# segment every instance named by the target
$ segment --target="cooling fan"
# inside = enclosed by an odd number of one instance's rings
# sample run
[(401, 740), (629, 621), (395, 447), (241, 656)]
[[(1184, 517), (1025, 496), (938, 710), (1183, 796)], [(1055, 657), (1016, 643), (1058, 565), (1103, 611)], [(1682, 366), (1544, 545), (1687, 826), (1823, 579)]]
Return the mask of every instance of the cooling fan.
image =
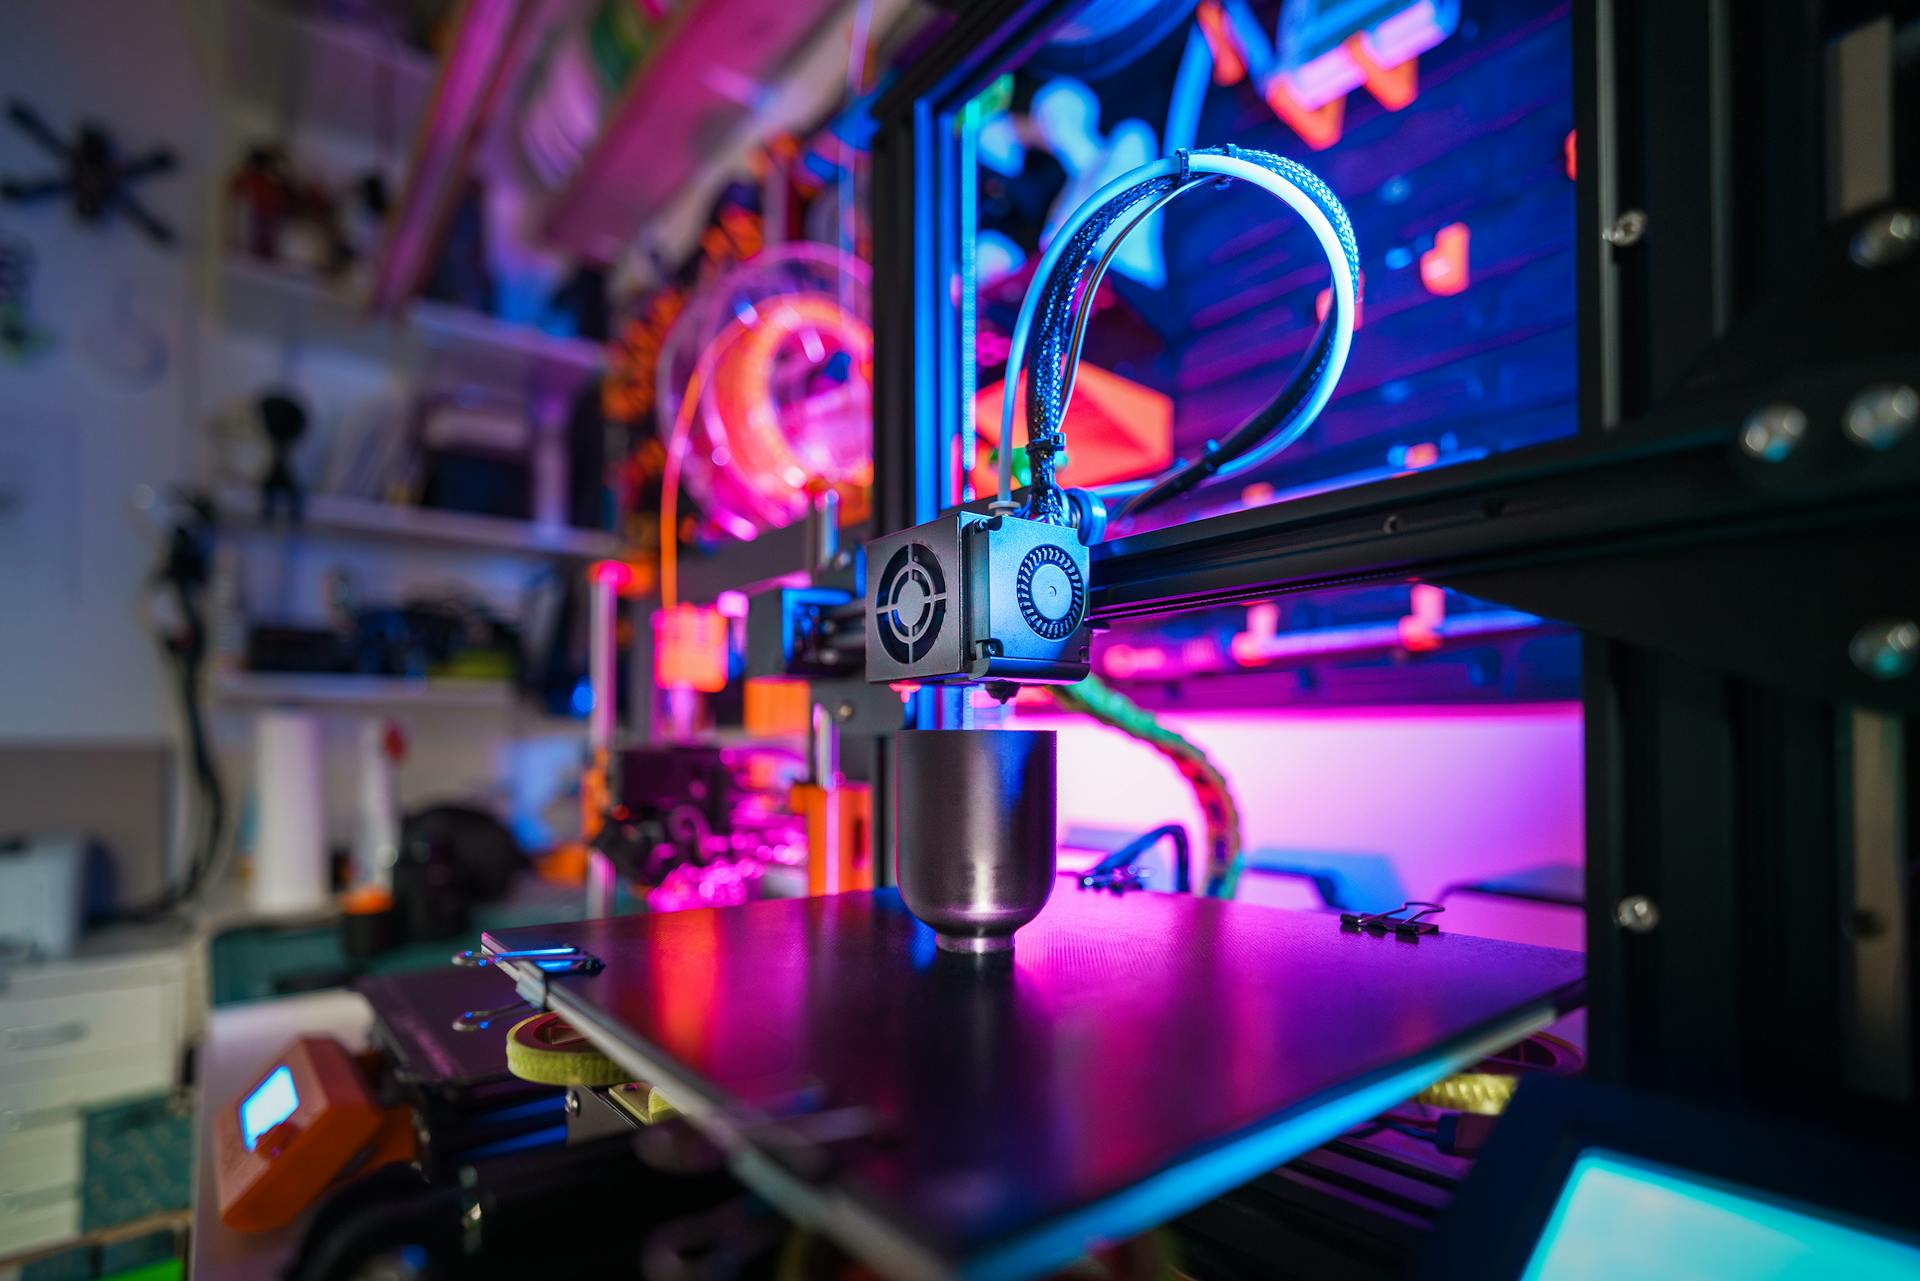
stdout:
[(869, 565), (880, 569), (869, 575), (867, 602), (867, 671), (870, 682), (1002, 681), (1059, 683), (1079, 681), (1088, 671), (1087, 601), (1088, 553), (1069, 527), (1010, 516), (961, 511), (876, 540), (868, 545)]
[(1016, 577), (1016, 598), (1023, 618), (1036, 634), (1049, 641), (1065, 640), (1079, 626), (1085, 603), (1084, 577), (1074, 559), (1060, 546), (1045, 544), (1034, 548), (1023, 559)]
[(906, 666), (925, 658), (940, 637), (947, 616), (947, 580), (933, 551), (921, 543), (908, 543), (900, 547), (888, 561), (875, 588), (876, 625), (881, 644), (895, 662)]

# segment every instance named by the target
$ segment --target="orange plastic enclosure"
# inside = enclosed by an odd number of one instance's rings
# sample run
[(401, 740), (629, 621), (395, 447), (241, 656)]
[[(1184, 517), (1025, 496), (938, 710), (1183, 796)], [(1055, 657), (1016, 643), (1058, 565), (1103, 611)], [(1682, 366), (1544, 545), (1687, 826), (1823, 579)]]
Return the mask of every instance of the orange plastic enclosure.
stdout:
[(214, 1116), (214, 1149), (220, 1218), (229, 1228), (244, 1232), (264, 1231), (289, 1225), (380, 1132), (384, 1114), (369, 1093), (354, 1059), (338, 1041), (320, 1036), (295, 1039), (256, 1079), (254, 1085)]

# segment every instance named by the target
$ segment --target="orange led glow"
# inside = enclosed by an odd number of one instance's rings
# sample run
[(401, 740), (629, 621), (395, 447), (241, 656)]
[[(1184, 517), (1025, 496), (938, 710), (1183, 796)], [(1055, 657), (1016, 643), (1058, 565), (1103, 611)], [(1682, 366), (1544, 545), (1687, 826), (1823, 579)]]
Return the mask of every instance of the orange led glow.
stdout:
[(1264, 95), (1269, 106), (1312, 150), (1324, 150), (1338, 142), (1343, 132), (1345, 97), (1336, 97), (1317, 109), (1306, 108), (1288, 87), (1284, 76), (1276, 76), (1267, 83)]
[(743, 726), (749, 735), (760, 737), (798, 736), (807, 732), (811, 718), (810, 687), (807, 682), (782, 678), (750, 678), (745, 683), (743, 698)]
[(1382, 66), (1376, 59), (1367, 36), (1361, 32), (1349, 38), (1345, 47), (1362, 74), (1364, 85), (1380, 104), (1389, 111), (1401, 110), (1416, 100), (1418, 95), (1417, 58), (1411, 58), (1391, 67)]
[(1227, 19), (1216, 0), (1202, 0), (1196, 12), (1199, 27), (1211, 51), (1214, 63), (1213, 79), (1218, 86), (1231, 86), (1246, 78), (1247, 66)]
[(1457, 295), (1465, 290), (1469, 283), (1469, 229), (1465, 223), (1457, 222), (1440, 229), (1436, 234), (1434, 247), (1421, 255), (1419, 265), (1422, 284), (1433, 294), (1443, 296)]
[(702, 693), (716, 693), (727, 685), (729, 661), (728, 620), (715, 609), (686, 604), (658, 611), (655, 615), (655, 681), (660, 688), (689, 688)]
[(1397, 629), (1402, 647), (1410, 652), (1429, 652), (1439, 649), (1443, 641), (1438, 631), (1445, 619), (1445, 590), (1429, 584), (1417, 584), (1412, 587), (1410, 595), (1410, 613), (1399, 620)]
[(1236, 661), (1244, 666), (1256, 666), (1269, 661), (1266, 651), (1267, 644), (1279, 634), (1280, 608), (1275, 602), (1262, 602), (1248, 607), (1245, 630), (1233, 635), (1229, 642), (1229, 652)]
[(1107, 647), (1101, 654), (1101, 667), (1109, 676), (1123, 680), (1142, 675), (1151, 675), (1164, 670), (1168, 663), (1167, 656), (1160, 650), (1151, 646), (1137, 647), (1120, 642)]

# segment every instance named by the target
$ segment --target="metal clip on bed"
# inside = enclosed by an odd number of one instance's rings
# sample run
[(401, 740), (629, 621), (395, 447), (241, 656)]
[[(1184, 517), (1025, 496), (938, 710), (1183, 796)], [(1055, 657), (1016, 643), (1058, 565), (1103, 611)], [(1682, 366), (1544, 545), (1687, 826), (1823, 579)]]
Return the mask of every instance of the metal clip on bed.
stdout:
[(512, 961), (527, 961), (547, 974), (562, 973), (596, 974), (603, 968), (600, 960), (577, 946), (527, 949), (489, 953), (472, 949), (456, 953), (451, 960), (455, 966), (472, 968)]
[(1390, 932), (1401, 939), (1416, 939), (1422, 935), (1438, 933), (1438, 925), (1422, 918), (1442, 912), (1446, 909), (1439, 904), (1422, 901), (1409, 901), (1389, 911), (1376, 913), (1340, 913), (1341, 930), (1349, 932), (1365, 932), (1381, 937)]

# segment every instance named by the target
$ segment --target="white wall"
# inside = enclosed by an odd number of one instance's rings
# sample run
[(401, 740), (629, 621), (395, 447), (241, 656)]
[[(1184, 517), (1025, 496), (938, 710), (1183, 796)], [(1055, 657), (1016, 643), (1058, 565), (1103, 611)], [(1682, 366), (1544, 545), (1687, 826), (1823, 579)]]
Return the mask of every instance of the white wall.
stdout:
[[(181, 155), (181, 171), (142, 183), (140, 195), (182, 238), (172, 250), (156, 246), (124, 221), (84, 227), (61, 204), (0, 205), (0, 233), (30, 243), (36, 260), (32, 289), (33, 318), (53, 336), (50, 348), (23, 364), (0, 357), (0, 686), (0, 740), (161, 739), (173, 726), (160, 662), (136, 612), (157, 544), (155, 531), (134, 518), (129, 497), (138, 484), (162, 486), (191, 477), (194, 463), (190, 408), (196, 371), (194, 277), (202, 233), (199, 197), (208, 133), (202, 60), (180, 0), (64, 0), (60, 3), (7, 3), (0, 49), (0, 87), (38, 109), (58, 131), (71, 132), (83, 116), (103, 122), (124, 147), (139, 150), (164, 141)], [(30, 176), (49, 172), (57, 163), (9, 122), (0, 121), (0, 174)]]
[[(166, 142), (180, 155), (178, 172), (144, 183), (140, 192), (180, 237), (173, 249), (157, 248), (124, 222), (82, 227), (62, 205), (0, 206), (0, 232), (30, 242), (36, 259), (32, 315), (54, 340), (38, 358), (17, 365), (0, 356), (0, 744), (135, 741), (174, 745), (178, 719), (161, 661), (139, 613), (162, 531), (131, 509), (136, 486), (206, 485), (214, 476), (207, 423), (276, 383), (291, 383), (312, 407), (315, 436), (367, 403), (411, 394), (379, 342), (343, 353), (300, 338), (297, 320), (245, 333), (219, 307), (224, 177), (244, 145), (277, 132), (275, 114), (233, 95), (232, 69), (254, 55), (236, 48), (237, 64), (221, 53), (224, 28), (245, 0), (57, 0), (0, 0), (0, 103), (22, 97), (64, 132), (84, 117), (101, 120), (130, 149)], [(539, 811), (572, 774), (580, 728), (513, 711), (401, 709), (411, 747), (399, 780), (403, 805), (458, 798), (524, 814)], [(337, 564), (351, 567), (369, 599), (390, 598), (418, 585), (457, 579), (498, 605), (512, 606), (534, 564), (312, 539), (278, 548), (270, 539), (247, 538), (245, 579), (259, 612), (315, 617), (322, 575)], [(344, 179), (379, 161), (397, 167), (412, 131), (404, 120), (393, 139), (346, 137), (291, 122), (294, 159)], [(360, 716), (328, 712), (330, 840), (350, 839)], [(246, 706), (215, 706), (212, 725), (242, 836), (251, 776), (252, 710)], [(11, 124), (0, 118), (0, 174), (38, 175), (55, 164)], [(157, 351), (165, 354), (157, 371), (138, 368)]]

